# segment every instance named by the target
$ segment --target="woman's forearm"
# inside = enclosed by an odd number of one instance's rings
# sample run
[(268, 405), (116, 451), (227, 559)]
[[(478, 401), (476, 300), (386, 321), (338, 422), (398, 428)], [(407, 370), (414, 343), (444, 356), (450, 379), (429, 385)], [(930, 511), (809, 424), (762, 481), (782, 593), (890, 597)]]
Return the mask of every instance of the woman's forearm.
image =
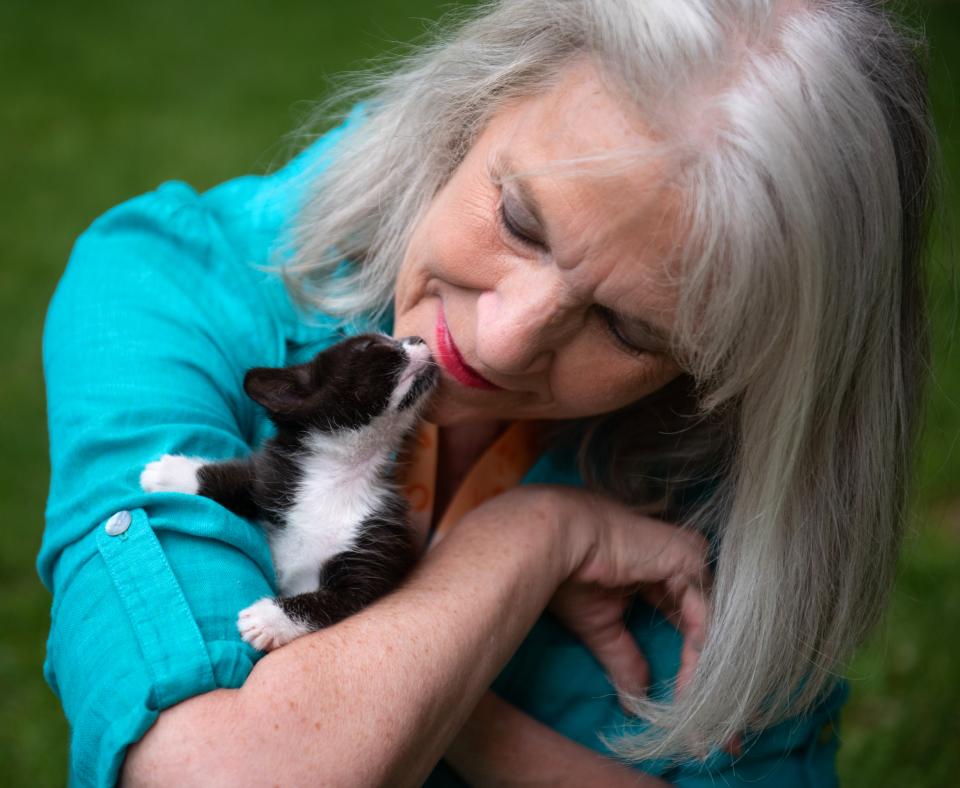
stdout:
[(583, 746), (565, 737), (499, 698), (491, 692), (487, 692), (446, 752), (447, 761), (470, 785), (479, 788), (501, 788), (541, 786), (573, 786), (600, 785), (610, 788), (630, 786), (648, 788), (665, 788), (670, 784), (651, 775), (645, 775)]
[(161, 784), (216, 781), (219, 774), (225, 782), (356, 785), (421, 783), (547, 603), (556, 586), (570, 573), (573, 553), (555, 510), (548, 506), (523, 508), (523, 517), (493, 502), (473, 512), (423, 560), (404, 585), (362, 612), (326, 630), (303, 637), (261, 659), (240, 691), (222, 690), (193, 698), (162, 713), (157, 723), (129, 753), (124, 774), (130, 783)]

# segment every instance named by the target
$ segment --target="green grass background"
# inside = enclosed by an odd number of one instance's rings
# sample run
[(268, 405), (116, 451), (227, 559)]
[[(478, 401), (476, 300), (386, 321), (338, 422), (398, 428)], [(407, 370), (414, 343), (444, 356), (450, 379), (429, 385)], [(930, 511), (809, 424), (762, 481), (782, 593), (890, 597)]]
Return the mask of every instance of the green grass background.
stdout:
[[(116, 203), (176, 177), (203, 189), (235, 175), (267, 169), (290, 151), (283, 136), (296, 127), (311, 100), (324, 96), (332, 74), (359, 68), (369, 59), (414, 38), (449, 5), (430, 0), (358, 0), (354, 3), (239, 0), (68, 3), (1, 0), (0, 19), (0, 331), (11, 341), (0, 360), (0, 619), (0, 761), (4, 785), (63, 785), (66, 773), (67, 727), (56, 700), (40, 676), (50, 601), (32, 567), (41, 536), (48, 469), (39, 345), (44, 310), (75, 238), (93, 218)], [(887, 622), (850, 668), (854, 696), (845, 713), (840, 769), (847, 786), (948, 786), (960, 782), (960, 559), (960, 370), (955, 335), (958, 301), (949, 225), (954, 203), (948, 199), (934, 249), (931, 286), (935, 357), (915, 516)], [(960, 74), (960, 5), (915, 0), (905, 4), (907, 13), (926, 26), (930, 39), (934, 104), (950, 182), (957, 182), (959, 132), (954, 77)]]

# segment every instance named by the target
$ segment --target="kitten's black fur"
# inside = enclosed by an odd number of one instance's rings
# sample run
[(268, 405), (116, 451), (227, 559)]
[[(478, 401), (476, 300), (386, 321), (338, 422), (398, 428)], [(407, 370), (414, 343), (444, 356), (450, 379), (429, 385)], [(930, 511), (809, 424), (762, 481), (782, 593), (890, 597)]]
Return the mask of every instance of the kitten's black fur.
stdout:
[[(369, 333), (342, 341), (317, 355), (311, 362), (292, 367), (250, 369), (243, 384), (248, 395), (265, 408), (276, 427), (276, 435), (249, 458), (218, 462), (167, 456), (147, 467), (142, 478), (143, 489), (193, 492), (211, 498), (241, 516), (263, 522), (268, 529), (281, 595), (275, 600), (263, 599), (241, 612), (238, 625), (244, 638), (260, 649), (271, 649), (307, 632), (331, 625), (369, 604), (401, 581), (416, 559), (415, 539), (409, 527), (406, 501), (393, 485), (394, 458), (438, 379), (437, 369), (422, 338), (399, 340)], [(335, 529), (335, 537), (349, 545), (330, 553), (324, 527)], [(182, 482), (187, 466), (195, 470), (195, 491)], [(354, 512), (359, 513), (357, 522), (346, 522)]]

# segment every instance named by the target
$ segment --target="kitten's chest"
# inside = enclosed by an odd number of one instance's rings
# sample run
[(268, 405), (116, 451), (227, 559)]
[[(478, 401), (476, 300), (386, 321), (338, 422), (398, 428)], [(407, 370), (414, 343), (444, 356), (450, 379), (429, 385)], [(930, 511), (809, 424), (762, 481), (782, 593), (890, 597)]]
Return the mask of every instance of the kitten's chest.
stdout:
[(282, 594), (291, 595), (317, 590), (319, 582), (320, 569), (331, 558), (340, 553), (353, 549), (365, 521), (382, 508), (390, 491), (379, 473), (346, 472), (341, 468), (330, 468), (321, 461), (308, 463), (294, 492), (290, 506), (285, 511), (280, 527), (271, 529), (269, 537), (279, 590)]

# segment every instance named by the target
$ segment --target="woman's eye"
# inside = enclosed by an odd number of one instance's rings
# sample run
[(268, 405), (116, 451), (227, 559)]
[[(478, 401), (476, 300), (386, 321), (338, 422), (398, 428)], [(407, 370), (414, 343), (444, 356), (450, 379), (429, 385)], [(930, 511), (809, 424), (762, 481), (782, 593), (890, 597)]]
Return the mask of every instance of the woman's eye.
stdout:
[(648, 349), (637, 344), (626, 337), (622, 331), (616, 316), (611, 310), (601, 307), (596, 308), (605, 324), (607, 331), (611, 335), (624, 351), (637, 356), (648, 353)]
[(498, 211), (498, 216), (500, 223), (503, 228), (509, 235), (522, 244), (540, 250), (545, 248), (543, 243), (530, 235), (520, 228), (517, 224), (510, 216), (506, 209), (505, 202), (501, 199)]

